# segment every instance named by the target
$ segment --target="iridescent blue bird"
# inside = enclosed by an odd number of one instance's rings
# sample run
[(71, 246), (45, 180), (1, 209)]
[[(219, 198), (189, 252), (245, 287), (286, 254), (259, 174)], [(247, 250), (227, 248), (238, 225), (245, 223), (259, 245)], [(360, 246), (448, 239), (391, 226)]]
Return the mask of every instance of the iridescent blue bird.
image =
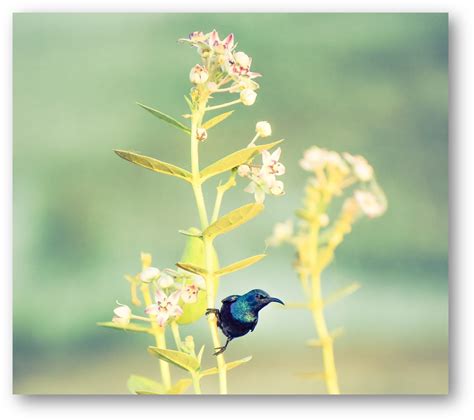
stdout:
[(265, 291), (258, 289), (254, 289), (243, 295), (231, 295), (222, 300), (222, 305), (220, 309), (208, 308), (206, 312), (206, 316), (212, 313), (217, 317), (217, 324), (227, 339), (224, 346), (216, 348), (215, 356), (225, 351), (229, 343), (235, 338), (240, 337), (254, 330), (257, 324), (259, 311), (272, 302), (276, 302), (285, 305), (279, 298), (272, 297)]

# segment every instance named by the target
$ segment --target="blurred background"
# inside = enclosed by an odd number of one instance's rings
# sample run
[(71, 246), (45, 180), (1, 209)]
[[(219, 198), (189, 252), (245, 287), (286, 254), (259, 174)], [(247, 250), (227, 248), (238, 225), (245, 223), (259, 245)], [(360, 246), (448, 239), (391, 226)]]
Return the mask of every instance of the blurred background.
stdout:
[[(190, 188), (179, 180), (143, 170), (116, 157), (112, 148), (135, 150), (187, 168), (189, 164), (187, 137), (134, 105), (136, 100), (177, 117), (188, 111), (182, 97), (189, 92), (188, 70), (199, 61), (194, 50), (175, 41), (192, 31), (217, 29), (223, 35), (233, 31), (241, 49), (253, 57), (253, 70), (263, 73), (256, 105), (238, 108), (231, 118), (213, 130), (201, 148), (204, 165), (246, 145), (253, 136), (256, 121), (271, 121), (274, 139), (285, 138), (283, 157), (287, 195), (279, 198), (267, 198), (265, 214), (215, 242), (223, 265), (262, 251), (275, 223), (288, 219), (299, 204), (306, 176), (297, 163), (304, 149), (312, 145), (364, 155), (372, 163), (389, 200), (389, 210), (381, 219), (359, 221), (338, 251), (336, 260), (323, 277), (327, 293), (356, 280), (364, 286), (355, 294), (327, 308), (327, 320), (332, 330), (343, 325), (346, 333), (336, 341), (336, 359), (342, 391), (351, 394), (439, 394), (448, 392), (448, 14), (15, 14), (14, 19), (14, 123), (14, 351), (13, 392), (35, 394), (100, 394), (127, 393), (126, 381), (130, 373), (159, 378), (157, 363), (145, 350), (152, 337), (98, 328), (95, 322), (110, 320), (116, 299), (129, 304), (128, 285), (122, 275), (140, 271), (139, 252), (150, 251), (158, 268), (172, 267), (181, 255), (185, 238), (177, 231), (199, 224)], [(324, 384), (299, 378), (298, 373), (321, 368), (321, 350), (305, 347), (304, 342), (315, 334), (307, 312), (269, 307), (262, 316), (257, 331), (232, 343), (226, 354), (229, 361), (252, 354), (253, 361), (229, 373), (230, 393), (325, 393)], [(222, 280), (218, 298), (259, 287), (289, 302), (303, 297), (291, 267), (293, 249), (284, 247), (275, 249), (260, 263)], [(193, 333), (198, 344), (206, 344), (205, 365), (212, 364), (211, 343), (204, 319), (182, 333)], [(253, 200), (242, 182), (224, 198), (223, 212)], [(207, 377), (202, 384), (205, 392), (217, 392), (215, 377)], [(208, 197), (213, 198), (213, 185), (209, 182)]]

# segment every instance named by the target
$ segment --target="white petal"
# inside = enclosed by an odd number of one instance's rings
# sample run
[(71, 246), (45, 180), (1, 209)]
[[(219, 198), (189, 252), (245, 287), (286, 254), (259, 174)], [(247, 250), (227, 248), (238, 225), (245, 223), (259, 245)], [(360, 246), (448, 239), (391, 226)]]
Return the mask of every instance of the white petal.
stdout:
[(155, 295), (155, 299), (156, 303), (166, 302), (167, 297), (163, 290), (159, 288), (156, 291)]
[(259, 190), (255, 191), (254, 198), (255, 196), (255, 201), (260, 204), (264, 202), (265, 198), (265, 191), (264, 193), (263, 189), (257, 189)]
[(168, 297), (168, 302), (173, 303), (171, 304), (176, 305), (178, 302), (180, 297), (181, 291), (182, 290), (178, 290), (174, 292)]
[(155, 304), (154, 304), (147, 306), (145, 309), (145, 313), (149, 315), (154, 315), (158, 314), (158, 306)]
[(263, 150), (265, 151), (262, 151), (262, 162), (264, 166), (268, 166), (268, 165), (272, 164), (272, 157), (268, 151), (267, 150)]
[(168, 312), (161, 312), (157, 315), (156, 319), (159, 325), (162, 327), (164, 326), (170, 315), (169, 316)]
[(279, 147), (272, 153), (271, 158), (273, 161), (278, 162), (280, 158), (281, 154), (281, 148)]

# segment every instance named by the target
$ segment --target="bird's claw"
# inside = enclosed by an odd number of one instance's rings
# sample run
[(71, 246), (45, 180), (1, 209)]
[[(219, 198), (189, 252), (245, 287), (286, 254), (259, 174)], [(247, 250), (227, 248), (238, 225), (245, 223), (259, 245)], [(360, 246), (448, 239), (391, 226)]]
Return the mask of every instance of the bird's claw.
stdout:
[(223, 347), (216, 347), (215, 350), (218, 350), (212, 354), (215, 356), (216, 356), (222, 353), (226, 350), (226, 346), (221, 346)]
[(206, 316), (212, 313), (213, 314), (217, 316), (219, 312), (219, 310), (214, 308), (207, 308), (206, 312), (205, 313)]

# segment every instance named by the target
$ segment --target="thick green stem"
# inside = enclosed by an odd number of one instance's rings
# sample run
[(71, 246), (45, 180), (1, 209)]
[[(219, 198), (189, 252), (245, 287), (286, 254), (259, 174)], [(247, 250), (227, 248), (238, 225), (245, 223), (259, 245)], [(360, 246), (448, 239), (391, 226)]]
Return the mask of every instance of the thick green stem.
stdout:
[[(203, 101), (193, 115), (191, 131), (191, 163), (193, 180), (192, 185), (200, 220), (202, 232), (208, 227), (209, 223), (202, 188), (202, 183), (199, 170), (199, 141), (197, 140), (196, 131), (202, 122), (206, 109), (206, 101)], [(209, 308), (215, 308), (214, 276), (213, 251), (212, 241), (204, 238), (205, 259), (205, 263), (208, 274), (206, 277), (207, 303)], [(222, 354), (217, 357), (217, 362), (219, 373), (220, 394), (227, 394), (227, 382), (225, 360)], [(208, 322), (214, 347), (220, 347), (217, 325), (217, 319), (212, 313), (208, 318)]]

